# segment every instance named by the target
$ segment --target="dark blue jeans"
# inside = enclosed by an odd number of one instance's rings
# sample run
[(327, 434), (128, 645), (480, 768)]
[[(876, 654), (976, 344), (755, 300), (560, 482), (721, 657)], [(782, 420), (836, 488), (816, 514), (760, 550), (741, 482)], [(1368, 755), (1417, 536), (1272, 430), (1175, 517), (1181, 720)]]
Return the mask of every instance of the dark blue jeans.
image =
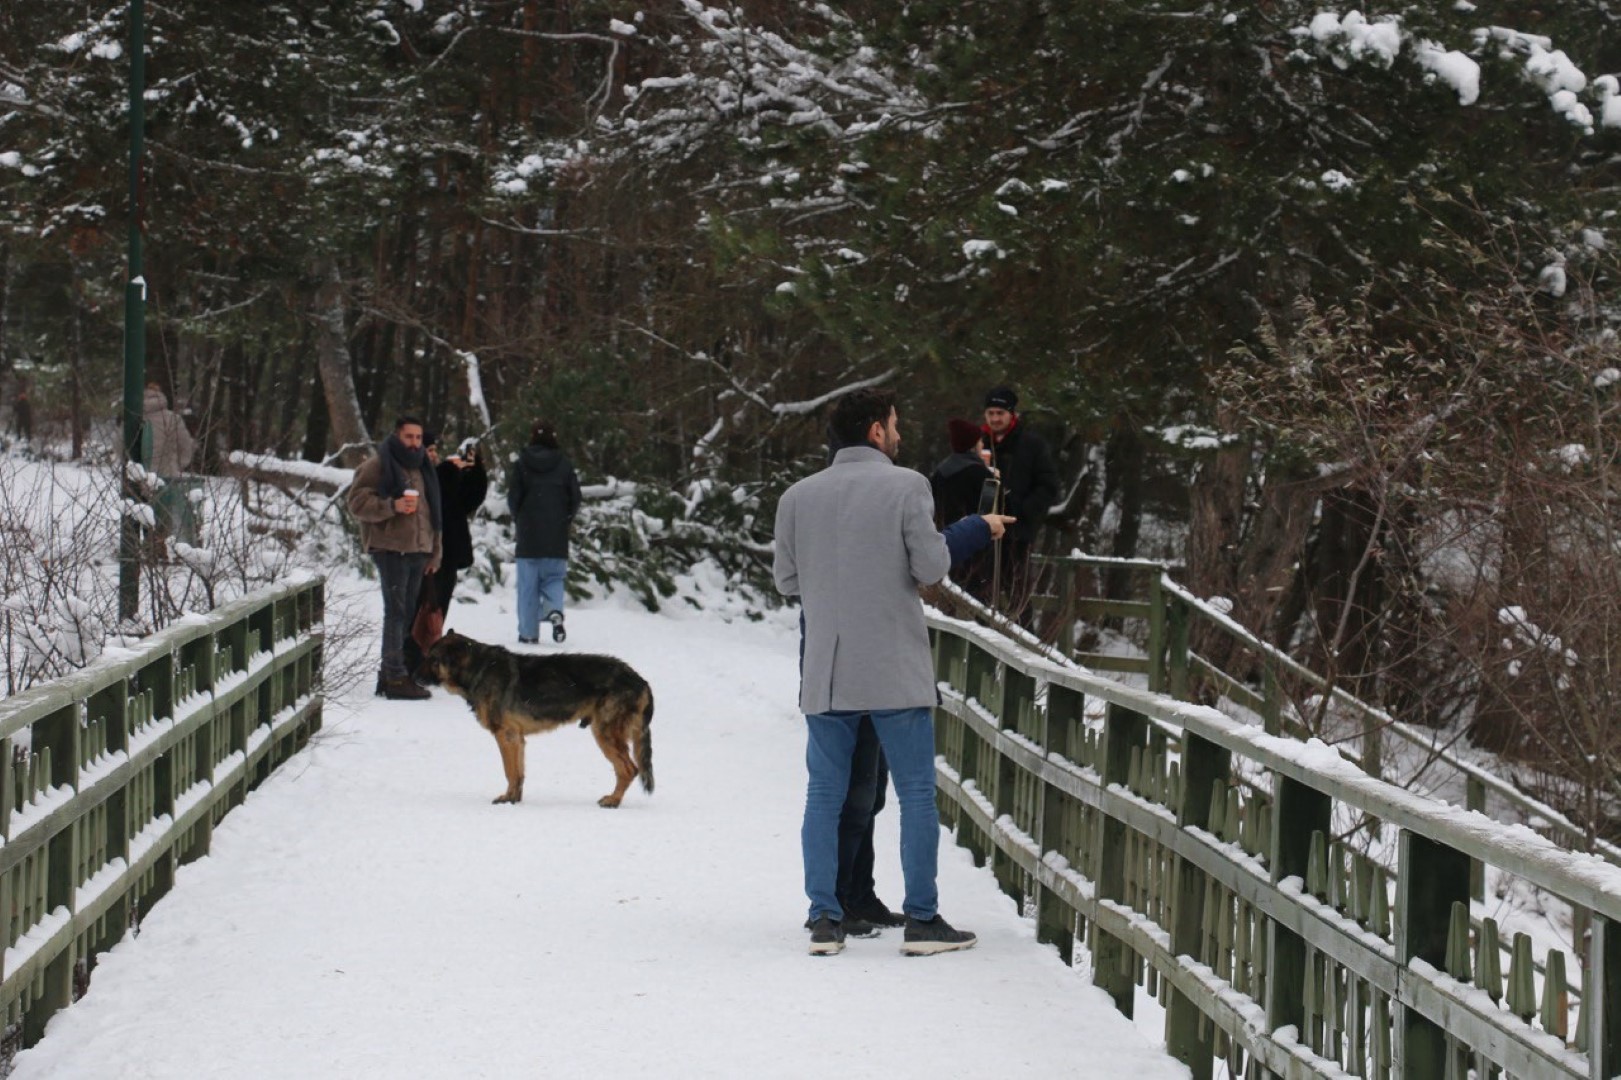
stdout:
[(427, 553), (406, 553), (371, 551), (371, 556), (377, 568), (384, 599), (380, 674), (383, 679), (402, 679), (407, 677), (404, 655), (404, 640), (415, 617), (424, 570), (430, 558)]
[(871, 906), (877, 902), (874, 874), (875, 856), (873, 841), (874, 819), (884, 806), (888, 775), (881, 744), (869, 716), (864, 716), (859, 723), (851, 765), (850, 782), (839, 818), (837, 897), (845, 911)]

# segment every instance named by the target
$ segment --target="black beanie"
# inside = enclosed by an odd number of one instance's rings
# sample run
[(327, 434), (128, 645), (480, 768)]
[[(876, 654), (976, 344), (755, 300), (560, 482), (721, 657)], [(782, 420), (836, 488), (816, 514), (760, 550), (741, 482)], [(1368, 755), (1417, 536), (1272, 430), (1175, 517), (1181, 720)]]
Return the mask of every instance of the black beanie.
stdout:
[(992, 389), (985, 395), (984, 408), (1000, 408), (1011, 412), (1017, 410), (1018, 396), (1011, 387), (1001, 386)]

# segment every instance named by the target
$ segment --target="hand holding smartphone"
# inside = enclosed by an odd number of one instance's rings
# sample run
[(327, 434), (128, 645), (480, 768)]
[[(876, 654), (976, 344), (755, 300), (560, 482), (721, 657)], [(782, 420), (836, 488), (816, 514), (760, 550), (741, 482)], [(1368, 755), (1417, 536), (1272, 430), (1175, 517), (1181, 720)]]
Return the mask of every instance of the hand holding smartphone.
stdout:
[(1001, 493), (1001, 485), (999, 479), (992, 477), (983, 481), (979, 495), (977, 513), (981, 515), (998, 513), (1000, 509)]

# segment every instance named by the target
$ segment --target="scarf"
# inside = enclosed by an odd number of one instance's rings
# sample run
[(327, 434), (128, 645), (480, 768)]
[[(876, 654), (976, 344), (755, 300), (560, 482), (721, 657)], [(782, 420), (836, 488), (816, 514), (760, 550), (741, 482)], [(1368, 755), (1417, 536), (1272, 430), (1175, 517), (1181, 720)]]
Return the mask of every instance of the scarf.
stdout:
[(406, 488), (405, 469), (417, 470), (422, 478), (422, 494), (427, 502), (432, 526), (435, 532), (442, 532), (442, 518), (440, 490), (436, 471), (426, 466), (426, 453), (422, 448), (408, 449), (396, 435), (391, 434), (378, 448), (382, 474), (378, 491), (394, 500), (402, 497)]

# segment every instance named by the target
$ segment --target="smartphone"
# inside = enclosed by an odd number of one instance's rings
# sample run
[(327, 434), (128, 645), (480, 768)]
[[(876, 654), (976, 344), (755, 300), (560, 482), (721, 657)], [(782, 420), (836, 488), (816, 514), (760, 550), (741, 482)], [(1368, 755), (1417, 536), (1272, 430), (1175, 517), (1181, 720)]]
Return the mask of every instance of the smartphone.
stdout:
[(984, 480), (980, 489), (977, 512), (981, 515), (992, 514), (1000, 512), (1000, 489), (1001, 485), (999, 479), (992, 477)]

